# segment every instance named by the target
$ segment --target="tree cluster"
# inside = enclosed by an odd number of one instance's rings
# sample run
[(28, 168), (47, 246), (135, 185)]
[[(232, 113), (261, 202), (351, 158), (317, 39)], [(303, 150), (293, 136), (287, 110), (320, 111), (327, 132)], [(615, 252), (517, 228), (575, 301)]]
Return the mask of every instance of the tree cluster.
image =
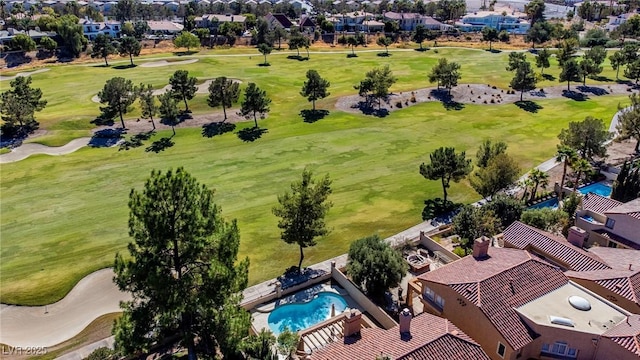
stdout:
[(637, 161), (635, 162), (625, 161), (620, 172), (617, 177), (615, 183), (614, 181), (611, 198), (623, 202), (627, 202), (640, 197), (640, 165)]
[(408, 266), (400, 251), (393, 248), (377, 235), (355, 240), (350, 246), (348, 254), (347, 272), (354, 282), (366, 291), (366, 293), (379, 303), (383, 302), (386, 291), (390, 288), (398, 286), (400, 282), (408, 270)]
[(35, 119), (35, 113), (44, 109), (48, 102), (42, 99), (42, 93), (41, 89), (31, 87), (32, 77), (26, 77), (18, 76), (10, 82), (10, 88), (0, 95), (0, 113), (4, 123), (2, 126), (2, 133), (6, 135), (19, 135), (24, 136), (32, 132), (38, 128), (39, 124)]
[(133, 56), (139, 56), (142, 46), (136, 38), (132, 36), (123, 37), (120, 41), (114, 39), (109, 35), (101, 34), (97, 35), (92, 44), (92, 48), (91, 57), (96, 58), (103, 58), (105, 62), (105, 66), (109, 66), (108, 61), (108, 56), (118, 53), (122, 56), (129, 56), (131, 66), (134, 66), (133, 60)]
[(454, 62), (450, 62), (445, 58), (440, 58), (436, 66), (433, 67), (431, 72), (428, 76), (428, 80), (432, 83), (437, 83), (438, 90), (441, 86), (447, 89), (449, 96), (451, 93), (451, 89), (457, 85), (461, 75), (459, 71), (461, 67), (458, 63)]
[(382, 104), (382, 100), (387, 98), (389, 94), (389, 89), (397, 80), (393, 75), (388, 65), (383, 67), (374, 69), (367, 72), (365, 79), (361, 81), (361, 83), (353, 87), (359, 91), (359, 95), (365, 97), (367, 104), (370, 106), (373, 100), (377, 100), (379, 110)]

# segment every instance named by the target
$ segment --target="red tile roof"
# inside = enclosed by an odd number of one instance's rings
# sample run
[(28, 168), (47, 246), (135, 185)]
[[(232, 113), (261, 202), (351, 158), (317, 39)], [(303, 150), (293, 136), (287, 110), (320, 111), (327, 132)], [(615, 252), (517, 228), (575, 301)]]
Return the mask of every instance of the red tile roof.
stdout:
[(640, 357), (640, 315), (633, 314), (628, 317), (627, 320), (620, 323), (603, 334), (604, 337), (610, 338), (614, 342)]
[(621, 214), (625, 214), (634, 218), (640, 220), (640, 198), (633, 200), (606, 211), (607, 214), (612, 213)]
[(382, 353), (398, 360), (490, 360), (478, 344), (447, 320), (424, 312), (411, 320), (411, 337), (408, 341), (401, 339), (398, 327), (394, 327), (388, 330), (376, 328), (365, 328), (361, 330), (361, 337), (357, 339), (351, 337), (347, 338), (342, 342), (332, 343), (318, 350), (311, 355), (312, 360), (371, 360)]
[(565, 273), (567, 277), (572, 278), (589, 280), (633, 302), (640, 304), (640, 269), (635, 271), (623, 270), (601, 270), (582, 272), (569, 271)]
[(447, 285), (459, 294), (475, 304), (484, 313), (494, 326), (514, 349), (520, 349), (532, 341), (535, 336), (524, 323), (514, 309), (542, 296), (566, 284), (568, 280), (560, 270), (534, 257), (526, 251), (516, 249), (498, 248), (489, 248), (489, 258), (477, 260), (470, 255), (445, 266), (419, 276), (420, 280)]
[(640, 255), (636, 250), (617, 248), (612, 248), (600, 246), (593, 246), (588, 251), (596, 255), (611, 267), (611, 268), (621, 270), (629, 270), (629, 265), (631, 264), (633, 270), (640, 270)]
[(582, 207), (584, 210), (588, 210), (592, 211), (596, 213), (603, 214), (607, 211), (623, 204), (624, 203), (608, 198), (604, 197), (594, 193), (589, 193), (584, 195), (582, 199)]
[(506, 228), (503, 233), (503, 240), (506, 247), (531, 250), (544, 253), (544, 255), (550, 257), (554, 260), (567, 265), (569, 270), (582, 271), (605, 269), (611, 268), (595, 255), (588, 252), (570, 243), (564, 238), (516, 221)]

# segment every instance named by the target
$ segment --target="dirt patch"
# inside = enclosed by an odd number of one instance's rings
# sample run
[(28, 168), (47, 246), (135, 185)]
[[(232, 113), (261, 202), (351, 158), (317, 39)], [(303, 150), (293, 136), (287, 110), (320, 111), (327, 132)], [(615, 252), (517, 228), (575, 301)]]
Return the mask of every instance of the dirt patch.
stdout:
[(565, 84), (525, 92), (521, 103), (519, 92), (509, 94), (507, 89), (501, 89), (489, 84), (462, 84), (452, 89), (449, 95), (446, 90), (433, 87), (420, 89), (408, 92), (391, 93), (378, 109), (378, 104), (374, 102), (372, 108), (367, 108), (363, 97), (356, 95), (345, 96), (338, 99), (335, 106), (338, 110), (353, 113), (386, 113), (398, 110), (421, 103), (437, 101), (443, 103), (446, 108), (458, 110), (463, 108), (464, 104), (493, 105), (515, 103), (526, 111), (535, 112), (541, 108), (534, 102), (538, 100), (565, 97), (574, 99), (578, 101), (584, 101), (591, 97), (615, 94), (626, 94), (631, 89), (631, 85), (623, 84), (597, 85), (572, 85), (569, 92)]
[(200, 60), (198, 59), (186, 59), (188, 60), (178, 61), (169, 61), (165, 60), (149, 62), (142, 63), (140, 66), (143, 67), (161, 67), (173, 65), (180, 65), (191, 64), (196, 62)]
[(636, 139), (628, 139), (626, 140), (616, 141), (612, 141), (607, 147), (607, 156), (603, 159), (606, 164), (616, 166), (623, 164), (625, 160), (628, 160), (634, 156), (634, 152), (636, 143)]

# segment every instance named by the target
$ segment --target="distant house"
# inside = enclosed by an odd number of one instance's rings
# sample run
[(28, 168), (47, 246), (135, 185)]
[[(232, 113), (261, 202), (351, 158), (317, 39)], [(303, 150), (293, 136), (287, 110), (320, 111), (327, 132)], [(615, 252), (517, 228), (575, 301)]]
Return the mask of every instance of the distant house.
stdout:
[(122, 24), (118, 21), (111, 20), (111, 21), (100, 22), (96, 22), (90, 19), (86, 18), (79, 20), (79, 23), (82, 27), (83, 35), (90, 40), (94, 40), (99, 34), (103, 34), (111, 36), (113, 38), (118, 38), (120, 34)]
[(620, 25), (624, 24), (627, 20), (634, 16), (640, 16), (637, 12), (629, 12), (631, 13), (627, 13), (616, 16), (608, 16), (608, 22), (605, 26), (605, 29), (609, 31), (613, 31), (617, 29)]
[(289, 0), (289, 4), (291, 4), (295, 10), (296, 9), (297, 9), (301, 11), (301, 13), (306, 14), (311, 13), (313, 9), (313, 7), (308, 1), (304, 0)]
[(198, 28), (206, 28), (215, 31), (220, 25), (220, 24), (228, 22), (239, 23), (245, 26), (246, 21), (246, 17), (241, 15), (230, 15), (210, 14), (206, 14), (195, 18), (195, 26)]
[[(327, 20), (333, 23), (335, 31), (367, 31), (367, 27), (363, 25), (366, 22), (375, 21), (375, 17), (374, 14), (365, 12), (351, 12), (339, 15), (335, 15), (331, 17), (327, 18)], [(374, 27), (378, 24), (374, 23), (372, 24)], [(372, 28), (371, 31), (375, 31)]]
[(414, 31), (417, 26), (420, 25), (430, 30), (440, 31), (444, 31), (452, 27), (451, 25), (446, 25), (429, 16), (422, 15), (417, 13), (405, 13), (387, 12), (383, 14), (385, 21), (394, 21), (398, 23), (400, 30), (405, 31)]
[[(627, 248), (640, 250), (640, 198), (626, 203), (622, 203), (612, 199), (603, 197), (594, 193), (589, 193), (582, 198), (576, 216), (576, 226), (586, 232), (580, 233), (574, 233), (574, 237), (580, 237), (580, 241), (584, 241), (584, 245), (589, 246), (596, 244), (600, 246), (619, 248)], [(570, 234), (569, 240), (573, 242)]]
[(47, 36), (52, 38), (58, 35), (54, 32), (43, 32), (35, 30), (31, 30), (25, 31), (17, 30), (13, 28), (9, 28), (6, 30), (0, 30), (0, 44), (5, 44), (10, 42), (16, 35), (21, 34), (25, 34), (32, 38), (37, 44), (41, 38)]
[(299, 27), (300, 25), (300, 30), (304, 32), (312, 33), (316, 30), (316, 26), (315, 22), (311, 19), (311, 17), (307, 15), (305, 15), (301, 16)]
[(464, 15), (455, 25), (457, 27), (462, 31), (479, 31), (486, 27), (491, 27), (499, 31), (505, 30), (510, 33), (517, 34), (524, 34), (530, 29), (530, 23), (526, 20), (527, 14), (511, 9), (506, 8), (493, 11), (480, 11)]
[(290, 29), (293, 25), (292, 21), (285, 15), (283, 14), (275, 14), (269, 13), (264, 17), (267, 22), (269, 25), (270, 29), (272, 29), (276, 27), (280, 27), (286, 29)]
[(181, 24), (169, 21), (148, 21), (147, 23), (149, 27), (151, 33), (155, 34), (174, 35), (182, 31), (185, 27)]

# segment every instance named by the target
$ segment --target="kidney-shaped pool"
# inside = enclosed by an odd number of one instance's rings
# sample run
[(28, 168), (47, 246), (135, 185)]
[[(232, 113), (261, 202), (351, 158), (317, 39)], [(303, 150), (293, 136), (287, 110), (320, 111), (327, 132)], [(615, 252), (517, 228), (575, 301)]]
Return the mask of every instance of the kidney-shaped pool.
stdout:
[(307, 302), (301, 303), (294, 303), (282, 305), (273, 310), (269, 315), (268, 320), (268, 324), (270, 329), (276, 336), (286, 328), (292, 331), (296, 331), (305, 329), (330, 318), (332, 305), (334, 305), (336, 314), (343, 312), (347, 307), (347, 303), (343, 297), (338, 294), (331, 292), (319, 292), (315, 298)]

